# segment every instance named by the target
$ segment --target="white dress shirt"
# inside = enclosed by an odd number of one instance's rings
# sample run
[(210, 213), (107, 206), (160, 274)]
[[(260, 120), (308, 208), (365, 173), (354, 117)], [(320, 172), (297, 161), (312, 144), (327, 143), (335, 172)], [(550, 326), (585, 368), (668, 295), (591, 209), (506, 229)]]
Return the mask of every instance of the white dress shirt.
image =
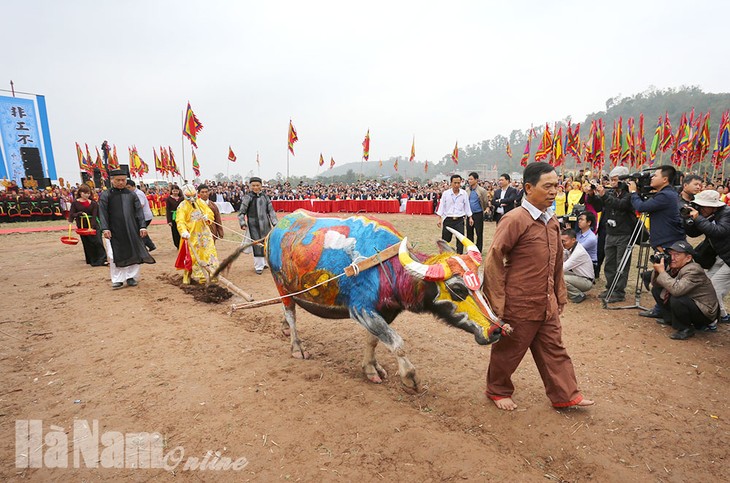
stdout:
[(580, 243), (576, 243), (572, 251), (568, 250), (564, 250), (564, 272), (587, 278), (593, 280), (595, 275), (594, 272), (593, 263), (586, 249)]
[(441, 200), (435, 213), (443, 218), (450, 217), (461, 217), (466, 216), (471, 217), (472, 213), (467, 195), (465, 189), (459, 189), (459, 193), (455, 194), (452, 189), (450, 189), (442, 194)]

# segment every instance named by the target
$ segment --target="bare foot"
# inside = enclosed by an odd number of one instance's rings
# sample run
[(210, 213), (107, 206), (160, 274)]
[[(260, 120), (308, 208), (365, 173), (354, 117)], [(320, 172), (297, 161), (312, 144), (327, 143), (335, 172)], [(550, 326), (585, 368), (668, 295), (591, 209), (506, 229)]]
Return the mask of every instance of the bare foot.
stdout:
[(510, 397), (500, 399), (493, 400), (494, 404), (501, 410), (512, 411), (518, 407)]
[(595, 404), (595, 401), (586, 399), (582, 399), (576, 406), (580, 407), (591, 406)]

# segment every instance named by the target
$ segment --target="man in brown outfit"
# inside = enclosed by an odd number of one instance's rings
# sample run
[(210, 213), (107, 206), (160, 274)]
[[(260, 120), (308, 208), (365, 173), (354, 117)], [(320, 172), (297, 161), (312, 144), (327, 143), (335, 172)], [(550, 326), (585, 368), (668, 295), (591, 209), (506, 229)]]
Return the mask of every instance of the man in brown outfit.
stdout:
[(214, 215), (213, 223), (209, 226), (214, 242), (224, 237), (224, 229), (223, 229), (220, 211), (217, 205), (209, 199), (210, 192), (208, 186), (204, 184), (202, 184), (197, 187), (198, 194), (201, 200), (203, 200), (209, 207), (212, 211)]
[(563, 262), (559, 223), (549, 209), (557, 193), (558, 177), (553, 167), (546, 163), (535, 162), (526, 167), (523, 176), (525, 199), (522, 204), (502, 217), (486, 255), (484, 267), (484, 291), (492, 307), (500, 318), (514, 327), (514, 332), (493, 345), (487, 377), (487, 395), (499, 409), (514, 410), (517, 406), (512, 399), (514, 388), (511, 378), (529, 347), (545, 386), (546, 393), (554, 407), (589, 406), (595, 402), (583, 398), (579, 391), (572, 363), (562, 343), (560, 316), (567, 301), (567, 293), (563, 275)]

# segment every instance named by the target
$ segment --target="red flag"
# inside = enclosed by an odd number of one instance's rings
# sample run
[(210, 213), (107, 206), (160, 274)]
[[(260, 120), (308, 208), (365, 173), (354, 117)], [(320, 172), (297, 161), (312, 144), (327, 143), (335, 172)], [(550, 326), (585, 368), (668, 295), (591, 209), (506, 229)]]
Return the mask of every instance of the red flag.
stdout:
[(231, 162), (235, 162), (237, 158), (236, 157), (236, 156), (232, 150), (231, 146), (229, 144), (229, 149), (228, 160)]
[[(455, 147), (452, 153), (451, 158), (454, 163), (458, 165), (459, 155), (458, 144), (458, 140), (455, 145)], [(397, 170), (397, 160), (396, 162), (396, 172)]]
[(370, 143), (369, 128), (362, 144), (363, 148), (363, 157), (365, 161), (369, 160)]
[(293, 151), (294, 143), (298, 141), (297, 133), (293, 125), (291, 119), (290, 122), (288, 134), (288, 148), (292, 155), (294, 155), (294, 149)]
[(203, 126), (192, 111), (190, 103), (188, 101), (185, 119), (185, 124), (183, 129), (183, 133), (190, 141), (193, 146), (197, 149), (196, 138), (197, 134), (202, 130)]
[(121, 169), (120, 168), (117, 153), (116, 145), (113, 145), (113, 154), (108, 154), (108, 158), (107, 163), (109, 170)]

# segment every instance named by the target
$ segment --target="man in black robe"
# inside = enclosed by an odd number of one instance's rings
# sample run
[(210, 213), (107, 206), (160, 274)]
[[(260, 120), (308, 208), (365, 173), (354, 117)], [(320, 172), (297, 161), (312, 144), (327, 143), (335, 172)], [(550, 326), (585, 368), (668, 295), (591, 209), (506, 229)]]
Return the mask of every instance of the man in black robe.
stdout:
[[(248, 231), (251, 240), (257, 240), (265, 237), (277, 223), (277, 217), (270, 198), (262, 191), (262, 183), (260, 178), (256, 177), (252, 177), (249, 181), (250, 190), (242, 199), (240, 211), (238, 217), (241, 228)], [(256, 273), (260, 275), (267, 266), (265, 258), (263, 245), (258, 244), (253, 246), (254, 260), (254, 266)]]
[(112, 189), (102, 192), (99, 203), (100, 207), (99, 216), (111, 273), (112, 288), (117, 289), (123, 287), (125, 280), (128, 286), (136, 286), (138, 282), (141, 263), (155, 263), (154, 259), (149, 253), (142, 240), (147, 234), (146, 224), (140, 201), (136, 195), (126, 189), (127, 175), (121, 170), (113, 170), (110, 174)]

